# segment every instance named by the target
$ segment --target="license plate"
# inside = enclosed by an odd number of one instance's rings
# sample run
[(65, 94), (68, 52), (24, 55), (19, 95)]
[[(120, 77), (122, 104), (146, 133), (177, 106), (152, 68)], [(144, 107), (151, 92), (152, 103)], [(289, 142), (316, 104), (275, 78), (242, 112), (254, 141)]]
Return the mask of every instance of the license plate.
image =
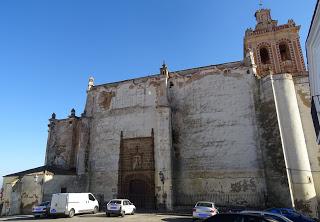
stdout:
[(200, 212), (199, 216), (202, 217), (208, 217), (208, 215), (206, 214), (201, 214)]
[(117, 209), (117, 207), (111, 207), (111, 209)]

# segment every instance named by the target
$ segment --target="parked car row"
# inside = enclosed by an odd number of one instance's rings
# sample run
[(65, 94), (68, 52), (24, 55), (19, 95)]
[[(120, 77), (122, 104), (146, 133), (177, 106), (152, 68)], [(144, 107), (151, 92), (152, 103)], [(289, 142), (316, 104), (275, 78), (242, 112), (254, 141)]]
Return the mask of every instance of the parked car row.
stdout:
[[(273, 208), (262, 211), (257, 211), (243, 210), (237, 213), (219, 213), (218, 209), (215, 204), (216, 203), (205, 201), (199, 201), (194, 206), (192, 214), (193, 221), (199, 220), (204, 220), (204, 222), (272, 222), (315, 222), (315, 220), (300, 213), (290, 208)], [(99, 203), (92, 193), (58, 193), (52, 195), (51, 201), (44, 202), (33, 208), (32, 212), (35, 218), (43, 216), (59, 216), (57, 215), (72, 217), (77, 214), (90, 213), (96, 214), (99, 210)], [(111, 199), (106, 205), (104, 209), (107, 217), (114, 215), (123, 217), (128, 214), (133, 215), (136, 211), (136, 206), (127, 199)]]
[(290, 208), (274, 208), (268, 209), (264, 211), (254, 211), (244, 210), (237, 213), (222, 213), (220, 214), (217, 208), (213, 202), (200, 201), (196, 203), (193, 209), (193, 222), (200, 219), (205, 221), (203, 222), (260, 222), (264, 221), (275, 222), (317, 222), (313, 219), (294, 210)]
[(248, 214), (240, 213), (221, 213), (223, 214), (218, 214), (203, 221), (206, 222), (279, 222), (278, 220), (271, 218), (267, 218), (263, 216), (259, 215)]
[[(58, 193), (52, 195), (51, 201), (44, 202), (36, 206), (31, 210), (35, 218), (38, 218), (42, 216), (65, 216), (72, 217), (77, 214), (90, 213), (96, 214), (99, 210), (99, 204), (97, 200), (92, 193)], [(124, 217), (127, 213), (132, 215), (136, 212), (136, 207), (127, 199), (113, 199), (108, 202), (105, 209), (107, 218), (108, 216), (115, 215)]]

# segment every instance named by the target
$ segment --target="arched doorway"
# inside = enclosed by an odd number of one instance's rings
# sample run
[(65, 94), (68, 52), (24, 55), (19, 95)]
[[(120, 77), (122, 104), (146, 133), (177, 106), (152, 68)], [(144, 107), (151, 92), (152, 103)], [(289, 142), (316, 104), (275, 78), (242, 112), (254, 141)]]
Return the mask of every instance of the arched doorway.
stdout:
[(133, 179), (135, 180), (130, 181), (129, 186), (129, 199), (134, 203), (137, 208), (149, 208), (146, 206), (150, 205), (146, 202), (150, 202), (146, 199), (150, 198), (150, 194), (148, 194), (148, 190), (146, 182), (142, 180), (137, 179)]
[(128, 138), (123, 138), (123, 134), (121, 133), (119, 164), (118, 185), (118, 198), (126, 198), (133, 202), (137, 209), (137, 210), (150, 209), (155, 209), (155, 178), (154, 155), (154, 144), (153, 129), (150, 137)]
[(147, 175), (141, 174), (131, 174), (133, 175), (128, 175), (124, 180), (122, 186), (122, 192), (117, 196), (120, 198), (126, 198), (128, 199), (136, 206), (137, 210), (155, 209), (155, 195), (154, 182), (150, 180), (150, 179)]

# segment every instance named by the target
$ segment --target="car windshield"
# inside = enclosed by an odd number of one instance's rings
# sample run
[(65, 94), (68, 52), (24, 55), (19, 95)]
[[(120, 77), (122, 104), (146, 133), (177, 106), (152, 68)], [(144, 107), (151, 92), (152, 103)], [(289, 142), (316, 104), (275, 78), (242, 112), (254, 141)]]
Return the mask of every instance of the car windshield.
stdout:
[(42, 202), (42, 203), (37, 206), (46, 206), (50, 204), (50, 202)]
[(121, 201), (119, 200), (112, 200), (108, 203), (111, 204), (121, 204)]
[(197, 206), (198, 207), (212, 207), (212, 203), (201, 202), (197, 203), (196, 207)]

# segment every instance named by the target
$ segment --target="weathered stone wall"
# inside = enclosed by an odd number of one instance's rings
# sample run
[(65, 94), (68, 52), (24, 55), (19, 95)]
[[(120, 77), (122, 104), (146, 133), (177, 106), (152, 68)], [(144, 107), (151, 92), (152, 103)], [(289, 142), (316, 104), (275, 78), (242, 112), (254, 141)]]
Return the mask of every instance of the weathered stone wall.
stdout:
[(56, 166), (60, 168), (67, 169), (75, 169), (77, 162), (77, 156), (79, 144), (79, 118), (69, 118), (68, 119), (58, 120), (54, 119), (50, 119), (48, 140), (46, 154), (46, 165)]
[(85, 117), (82, 117), (80, 122), (79, 125), (79, 147), (78, 151), (75, 155), (77, 156), (77, 161), (76, 170), (78, 175), (83, 175), (87, 176), (88, 175), (89, 165), (90, 142), (90, 127), (91, 125), (90, 118)]
[[(307, 140), (305, 136), (305, 130), (302, 123), (301, 106), (299, 107), (298, 101), (301, 97), (298, 100), (297, 88), (294, 84), (293, 77), (289, 74), (282, 74), (278, 75), (271, 75), (263, 79), (264, 89), (269, 89), (269, 94), (273, 94), (273, 99), (274, 101), (279, 131), (281, 138), (282, 152), (284, 156), (285, 166), (292, 205), (297, 209), (316, 217), (317, 206), (316, 193), (308, 155)], [(279, 191), (277, 191), (278, 199), (279, 197)], [(266, 96), (270, 99), (272, 97)]]
[(26, 175), (22, 177), (4, 177), (4, 205), (2, 211), (2, 215), (28, 214), (32, 213), (32, 208), (38, 204), (42, 201), (42, 183), (43, 175), (37, 173), (37, 181), (35, 181), (35, 174), (29, 174), (31, 175)]
[(267, 192), (268, 196), (266, 201), (268, 207), (292, 207), (289, 188), (283, 151), (276, 110), (272, 87), (270, 79), (264, 78), (258, 81), (260, 86), (257, 94), (256, 95), (256, 101), (257, 117), (259, 125), (260, 142), (260, 146), (262, 149), (262, 154), (266, 178)]
[(85, 192), (85, 187), (82, 185), (86, 182), (81, 180), (78, 176), (74, 175), (55, 175), (48, 173), (50, 174), (46, 174), (43, 187), (43, 200), (46, 201), (50, 201), (52, 196), (52, 194), (61, 192), (61, 188), (66, 188), (66, 191), (69, 193)]
[(176, 204), (181, 205), (196, 201), (197, 196), (205, 197), (209, 200), (212, 196), (217, 204), (264, 206), (265, 182), (256, 119), (254, 95), (256, 91), (256, 84), (255, 77), (249, 73), (248, 67), (243, 66), (241, 62), (218, 66), (212, 66), (173, 73), (169, 83), (170, 87), (169, 94), (172, 110), (174, 158), (174, 189), (177, 196)]
[[(294, 79), (298, 105), (302, 123), (304, 133), (308, 152), (309, 159), (311, 167), (313, 180), (317, 195), (317, 200), (319, 204), (320, 201), (320, 195), (319, 197), (320, 191), (320, 147), (317, 143), (311, 115), (311, 102), (309, 82), (308, 77), (295, 77)], [(299, 208), (305, 208), (305, 206), (299, 206)], [(318, 212), (318, 216), (319, 214), (320, 212)]]
[[(89, 179), (90, 183), (89, 188), (90, 192), (102, 194), (106, 200), (117, 196), (120, 142), (120, 135), (122, 130), (124, 139), (129, 138), (150, 137), (153, 128), (155, 145), (154, 143), (155, 154), (155, 175), (158, 175), (160, 170), (165, 170), (171, 165), (166, 163), (171, 163), (171, 159), (163, 161), (162, 155), (165, 155), (162, 149), (163, 145), (161, 143), (167, 144), (166, 141), (172, 141), (166, 137), (172, 136), (161, 132), (169, 132), (168, 126), (165, 121), (159, 124), (159, 119), (157, 114), (161, 108), (159, 107), (166, 104), (166, 96), (165, 79), (162, 77), (150, 77), (126, 81), (118, 83), (96, 86), (89, 91), (85, 110), (86, 118), (91, 118), (90, 134), (89, 173)], [(162, 185), (157, 176), (155, 178), (155, 186), (160, 188), (160, 193)]]
[(25, 214), (29, 214), (32, 212), (32, 208), (38, 204), (41, 203), (42, 199), (42, 192), (43, 174), (39, 174), (41, 175), (37, 175), (37, 179), (35, 182), (35, 175), (26, 175), (22, 177), (21, 182), (21, 212), (19, 213)]
[(21, 197), (21, 183), (18, 183), (19, 179), (16, 177), (4, 177), (3, 180), (3, 190), (4, 188), (3, 195), (3, 206), (2, 210), (1, 215), (11, 215), (20, 213)]

